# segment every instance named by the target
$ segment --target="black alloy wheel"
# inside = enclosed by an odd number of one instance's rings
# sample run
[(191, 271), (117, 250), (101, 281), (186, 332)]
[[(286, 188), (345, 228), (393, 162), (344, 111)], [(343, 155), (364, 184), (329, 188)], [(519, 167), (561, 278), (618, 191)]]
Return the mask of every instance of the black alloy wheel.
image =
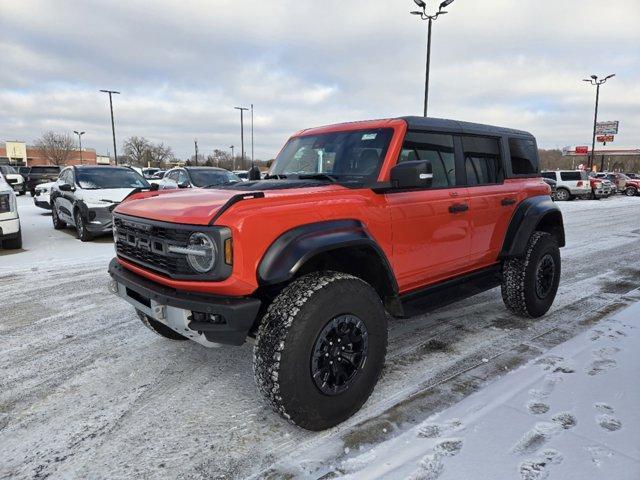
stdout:
[(542, 257), (538, 263), (536, 270), (536, 283), (535, 287), (538, 298), (543, 299), (547, 297), (552, 289), (554, 283), (556, 267), (555, 266), (555, 261), (552, 255), (548, 253)]
[(316, 387), (325, 395), (337, 395), (345, 391), (353, 384), (367, 359), (368, 351), (368, 332), (364, 322), (354, 315), (344, 314), (333, 319), (325, 326), (316, 339), (311, 358), (311, 374)]

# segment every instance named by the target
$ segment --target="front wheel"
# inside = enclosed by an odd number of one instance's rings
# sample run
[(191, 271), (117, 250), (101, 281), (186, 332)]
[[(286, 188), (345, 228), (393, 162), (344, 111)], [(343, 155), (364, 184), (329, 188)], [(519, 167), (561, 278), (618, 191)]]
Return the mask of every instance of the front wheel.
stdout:
[(561, 268), (561, 261), (559, 247), (554, 237), (548, 233), (536, 231), (531, 235), (525, 252), (523, 256), (505, 260), (503, 267), (503, 276), (501, 288), (503, 300), (507, 308), (519, 316), (536, 318), (545, 314), (551, 306), (555, 298), (560, 280)]
[(57, 208), (54, 201), (51, 202), (52, 210), (52, 215), (51, 213), (53, 226), (55, 230), (60, 230), (65, 228), (66, 227), (66, 223), (60, 219), (58, 213)]
[(254, 376), (259, 389), (273, 408), (285, 418), (303, 428), (316, 431), (332, 427), (344, 421), (358, 411), (371, 394), (383, 367), (387, 344), (387, 328), (385, 312), (381, 300), (373, 288), (361, 279), (344, 273), (325, 271), (308, 274), (294, 281), (283, 290), (270, 306), (259, 328), (254, 349)]
[(88, 231), (85, 224), (84, 219), (80, 211), (77, 210), (74, 217), (77, 236), (77, 238), (84, 242), (90, 241), (93, 239), (93, 235)]
[(638, 192), (638, 190), (634, 187), (627, 187), (625, 191), (625, 195), (631, 197), (635, 196)]

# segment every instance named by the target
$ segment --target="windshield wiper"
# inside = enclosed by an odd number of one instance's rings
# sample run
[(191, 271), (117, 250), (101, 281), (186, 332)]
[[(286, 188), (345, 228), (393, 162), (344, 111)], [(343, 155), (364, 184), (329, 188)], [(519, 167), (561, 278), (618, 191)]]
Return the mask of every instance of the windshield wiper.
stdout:
[(275, 174), (271, 175), (267, 174), (264, 178), (265, 180), (272, 179), (287, 179), (287, 176), (282, 174)]
[(303, 174), (298, 176), (299, 179), (307, 179), (324, 180), (328, 180), (334, 183), (338, 181), (339, 180), (335, 177), (325, 173), (317, 173), (313, 174)]

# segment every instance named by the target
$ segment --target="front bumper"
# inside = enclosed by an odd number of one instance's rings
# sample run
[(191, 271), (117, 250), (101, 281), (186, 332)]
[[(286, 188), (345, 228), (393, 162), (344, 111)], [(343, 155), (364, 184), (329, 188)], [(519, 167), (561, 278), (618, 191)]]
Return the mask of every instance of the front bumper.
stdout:
[(33, 197), (34, 199), (34, 204), (39, 207), (47, 210), (51, 210), (50, 200), (50, 196), (49, 193), (44, 193), (45, 192), (38, 194), (38, 193)]
[(104, 207), (99, 208), (86, 208), (85, 218), (86, 220), (85, 226), (88, 231), (94, 234), (107, 234), (112, 232), (113, 219), (112, 214), (112, 208)]
[[(242, 345), (254, 323), (261, 306), (261, 301), (255, 298), (245, 297), (225, 297), (178, 291), (158, 284), (142, 277), (126, 269), (114, 257), (109, 266), (109, 273), (112, 278), (110, 290), (150, 317), (160, 322), (182, 335), (207, 347), (213, 347), (219, 344)], [(217, 324), (210, 320), (214, 315), (217, 319)]]
[(19, 218), (14, 218), (16, 219), (0, 220), (0, 239), (5, 239), (9, 240), (17, 237), (20, 230), (20, 223)]

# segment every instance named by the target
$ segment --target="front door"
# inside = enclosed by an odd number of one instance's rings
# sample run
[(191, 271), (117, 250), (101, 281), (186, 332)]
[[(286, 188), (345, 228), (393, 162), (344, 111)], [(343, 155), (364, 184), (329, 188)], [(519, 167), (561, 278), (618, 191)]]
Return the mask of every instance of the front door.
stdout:
[(398, 162), (417, 160), (430, 160), (433, 170), (433, 181), (430, 188), (408, 191), (401, 191), (385, 194), (391, 212), (393, 245), (393, 262), (400, 290), (405, 293), (456, 275), (465, 270), (468, 265), (471, 239), (467, 188), (462, 185), (462, 173), (456, 159), (453, 135), (409, 131), (406, 136)]
[[(61, 219), (70, 224), (74, 224), (75, 220), (73, 218), (74, 192), (68, 191), (60, 191), (55, 200), (58, 213)], [(67, 184), (75, 188), (75, 180), (72, 168), (66, 168), (60, 175), (58, 181), (58, 185)]]

